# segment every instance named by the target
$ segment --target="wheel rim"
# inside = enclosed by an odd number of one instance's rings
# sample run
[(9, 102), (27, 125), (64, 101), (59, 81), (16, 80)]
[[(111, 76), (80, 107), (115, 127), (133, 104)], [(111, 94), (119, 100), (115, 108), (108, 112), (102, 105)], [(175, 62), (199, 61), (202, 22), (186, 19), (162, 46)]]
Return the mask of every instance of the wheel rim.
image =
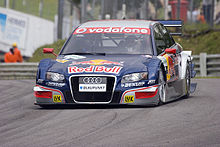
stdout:
[(159, 90), (159, 97), (160, 101), (165, 102), (165, 95), (166, 97), (165, 88), (165, 83), (163, 74), (160, 70), (159, 81), (159, 85), (160, 83)]

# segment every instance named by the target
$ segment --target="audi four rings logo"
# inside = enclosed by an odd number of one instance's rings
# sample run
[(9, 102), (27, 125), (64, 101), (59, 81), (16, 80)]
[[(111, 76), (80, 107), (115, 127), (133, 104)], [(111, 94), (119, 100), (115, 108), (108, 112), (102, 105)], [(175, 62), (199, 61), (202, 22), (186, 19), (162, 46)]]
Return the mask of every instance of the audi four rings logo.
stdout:
[(86, 84), (101, 84), (102, 82), (102, 78), (98, 77), (85, 77), (84, 79), (83, 77), (83, 82)]

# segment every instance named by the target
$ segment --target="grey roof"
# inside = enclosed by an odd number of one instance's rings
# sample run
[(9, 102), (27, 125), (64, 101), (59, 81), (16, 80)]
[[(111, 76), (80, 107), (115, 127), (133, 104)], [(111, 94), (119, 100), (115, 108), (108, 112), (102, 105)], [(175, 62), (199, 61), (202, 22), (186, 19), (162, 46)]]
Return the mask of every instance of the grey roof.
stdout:
[(150, 28), (150, 25), (152, 25), (156, 22), (152, 21), (142, 20), (98, 20), (96, 21), (89, 21), (79, 26), (80, 28), (87, 27), (128, 27), (145, 28)]

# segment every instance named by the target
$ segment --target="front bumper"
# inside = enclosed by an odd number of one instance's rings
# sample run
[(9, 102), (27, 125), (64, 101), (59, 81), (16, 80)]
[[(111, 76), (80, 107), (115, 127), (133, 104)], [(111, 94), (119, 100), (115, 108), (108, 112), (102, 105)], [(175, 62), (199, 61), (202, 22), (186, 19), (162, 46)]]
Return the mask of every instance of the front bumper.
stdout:
[(56, 89), (43, 86), (37, 85), (36, 85), (33, 90), (34, 90), (34, 95), (36, 98), (35, 104), (65, 104), (66, 102), (65, 97), (64, 99), (64, 95), (60, 90)]
[(154, 105), (158, 103), (159, 96), (158, 93), (158, 85), (150, 86), (149, 87), (133, 88), (125, 91), (117, 90), (113, 91), (113, 95), (111, 100), (107, 103), (93, 102), (89, 101), (85, 103), (76, 102), (73, 97), (71, 93), (71, 91), (62, 91), (58, 89), (48, 87), (39, 85), (34, 86), (34, 94), (36, 98), (35, 104), (38, 105), (44, 105), (63, 104), (117, 104), (136, 105)]

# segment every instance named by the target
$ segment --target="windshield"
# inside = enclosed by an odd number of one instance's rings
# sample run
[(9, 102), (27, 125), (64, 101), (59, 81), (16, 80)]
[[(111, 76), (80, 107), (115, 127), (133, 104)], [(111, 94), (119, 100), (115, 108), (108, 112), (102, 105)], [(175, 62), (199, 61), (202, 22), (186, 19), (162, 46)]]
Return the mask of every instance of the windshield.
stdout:
[(149, 34), (144, 34), (138, 33), (140, 34), (130, 33), (95, 33), (97, 32), (89, 33), (76, 33), (74, 32), (69, 40), (63, 49), (60, 54), (62, 55), (73, 54), (152, 54), (152, 50), (151, 39)]

